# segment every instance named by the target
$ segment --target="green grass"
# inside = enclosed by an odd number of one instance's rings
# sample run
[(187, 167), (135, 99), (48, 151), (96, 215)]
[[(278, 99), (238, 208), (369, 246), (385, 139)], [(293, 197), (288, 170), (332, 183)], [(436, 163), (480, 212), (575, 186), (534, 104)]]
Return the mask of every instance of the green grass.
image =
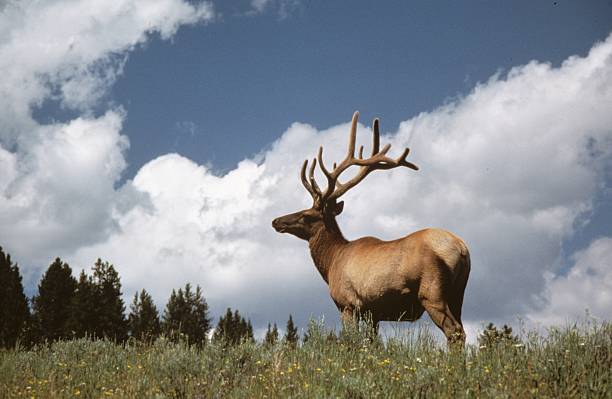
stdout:
[(428, 330), (418, 329), (402, 336), (370, 342), (365, 335), (351, 330), (338, 341), (328, 340), (326, 332), (316, 324), (311, 325), (309, 341), (295, 348), (280, 344), (270, 347), (248, 342), (231, 348), (211, 343), (200, 349), (162, 339), (148, 345), (133, 343), (119, 345), (106, 341), (74, 340), (36, 348), (29, 351), (0, 351), (0, 397), (86, 397), (91, 398), (114, 397), (137, 398), (144, 397), (213, 398), (236, 397), (321, 397), (380, 398), (397, 397), (520, 397), (582, 397), (587, 398), (612, 397), (612, 323), (597, 323), (586, 326), (551, 329), (545, 337), (531, 332), (518, 344), (499, 344), (489, 348), (467, 345), (464, 351), (448, 351), (444, 345), (439, 345)]

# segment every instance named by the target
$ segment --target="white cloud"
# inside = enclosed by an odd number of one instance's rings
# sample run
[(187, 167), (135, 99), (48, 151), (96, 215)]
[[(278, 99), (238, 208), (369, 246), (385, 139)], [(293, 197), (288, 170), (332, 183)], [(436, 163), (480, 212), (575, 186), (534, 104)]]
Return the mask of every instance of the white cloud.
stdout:
[[(305, 242), (275, 233), (269, 224), (274, 217), (311, 205), (297, 177), (302, 158), (313, 157), (319, 144), (324, 144), (326, 160), (339, 159), (345, 150), (348, 123), (320, 131), (306, 124), (294, 123), (264, 155), (262, 163), (246, 159), (222, 177), (178, 154), (166, 154), (146, 164), (132, 181), (115, 188), (125, 164), (126, 138), (120, 134), (123, 112), (114, 108), (97, 117), (87, 113), (71, 121), (42, 126), (31, 118), (32, 107), (52, 97), (71, 109), (86, 111), (101, 98), (119, 73), (127, 52), (156, 32), (168, 39), (180, 25), (210, 20), (212, 12), (208, 5), (196, 6), (177, 0), (119, 2), (68, 2), (26, 3), (4, 7), (0, 21), (0, 70), (6, 78), (0, 82), (0, 234), (4, 246), (35, 276), (57, 254), (67, 259), (76, 268), (89, 266), (99, 256), (117, 264), (127, 296), (144, 287), (163, 305), (171, 289), (189, 282), (201, 285), (216, 314), (231, 305), (260, 324), (275, 320), (282, 326), (290, 311), (298, 321), (325, 313), (328, 319), (337, 317), (325, 286), (312, 265)], [(577, 218), (592, 210), (594, 198), (607, 186), (606, 172), (612, 156), (612, 37), (594, 46), (586, 57), (571, 57), (558, 68), (535, 61), (478, 85), (468, 96), (406, 121), (385, 138), (398, 153), (407, 144), (412, 148), (411, 159), (422, 168), (418, 173), (407, 169), (375, 174), (346, 196), (345, 213), (338, 219), (348, 238), (369, 234), (391, 239), (430, 225), (448, 228), (463, 237), (471, 248), (473, 271), (468, 285), (464, 313), (471, 326), (485, 319), (502, 319), (542, 311), (551, 319), (567, 310), (554, 304), (563, 284), (578, 284), (583, 277), (545, 279), (546, 275), (558, 276), (561, 242), (572, 235)], [(581, 296), (585, 307), (598, 309), (600, 299)], [(369, 144), (367, 128), (359, 125), (359, 139)], [(583, 267), (580, 260), (590, 249), (576, 259), (576, 271)], [(537, 299), (545, 291), (551, 304)]]
[[(170, 38), (181, 25), (210, 21), (214, 16), (209, 2), (196, 5), (180, 0), (124, 0), (111, 2), (91, 0), (57, 0), (8, 2), (0, 11), (0, 154), (0, 236), (4, 245), (27, 264), (38, 267), (25, 269), (38, 278), (39, 269), (53, 252), (71, 252), (84, 245), (95, 243), (108, 236), (116, 227), (117, 221), (111, 216), (132, 203), (131, 197), (137, 200), (139, 194), (128, 189), (116, 190), (115, 185), (126, 165), (124, 156), (129, 144), (127, 137), (120, 134), (124, 113), (121, 108), (114, 107), (97, 116), (91, 112), (91, 107), (99, 103), (121, 72), (128, 52), (156, 33), (164, 39)], [(42, 125), (32, 117), (33, 109), (47, 101), (55, 101), (65, 108), (77, 111), (81, 116), (71, 120)]]
[(612, 319), (612, 238), (606, 237), (595, 240), (584, 250), (578, 252), (572, 256), (574, 264), (567, 274), (555, 276), (549, 274), (546, 287), (541, 299), (546, 305), (541, 309), (528, 315), (531, 321), (542, 325), (564, 325), (575, 321), (585, 316), (586, 310), (592, 316), (601, 319), (608, 320)]
[(42, 103), (45, 99), (55, 98), (68, 107), (78, 109), (90, 107), (105, 93), (120, 72), (126, 52), (146, 41), (151, 34), (157, 33), (164, 39), (171, 37), (180, 25), (212, 20), (213, 14), (210, 3), (202, 3), (196, 6), (181, 0), (125, 0), (109, 2), (101, 0), (57, 0), (42, 3), (37, 1), (12, 2), (3, 8), (0, 17), (0, 68), (3, 78), (0, 82), (0, 119), (2, 126), (0, 137), (4, 142), (13, 143), (17, 136), (29, 131), (32, 125), (31, 107)]
[(111, 111), (98, 118), (78, 118), (67, 123), (41, 126), (29, 137), (26, 145), (16, 154), (9, 153), (9, 172), (5, 182), (0, 188), (0, 219), (6, 228), (6, 246), (20, 254), (31, 252), (35, 254), (58, 250), (63, 251), (94, 242), (107, 236), (112, 228), (113, 221), (109, 213), (118, 195), (113, 187), (125, 165), (123, 154), (128, 145), (127, 138), (119, 134), (122, 118), (121, 112)]
[(251, 11), (247, 14), (259, 14), (264, 12), (269, 9), (274, 8), (278, 14), (279, 18), (283, 19), (286, 18), (300, 6), (300, 0), (251, 0), (250, 4), (251, 6)]
[[(575, 221), (591, 209), (593, 199), (606, 183), (603, 166), (610, 162), (612, 130), (612, 38), (595, 46), (586, 58), (571, 57), (559, 68), (534, 62), (511, 70), (506, 77), (495, 77), (477, 86), (467, 97), (402, 123), (398, 131), (385, 137), (398, 151), (410, 142), (412, 160), (422, 167), (419, 173), (405, 169), (374, 174), (346, 196), (345, 213), (338, 219), (348, 238), (371, 234), (391, 239), (430, 225), (448, 228), (463, 237), (471, 248), (473, 269), (467, 291), (464, 315), (473, 331), (485, 320), (513, 320), (545, 305), (536, 297), (549, 286), (545, 275), (558, 273), (562, 241), (572, 235)], [(218, 176), (178, 154), (163, 156), (142, 167), (131, 185), (150, 196), (151, 203), (120, 216), (121, 231), (102, 243), (82, 249), (72, 258), (81, 265), (103, 254), (119, 266), (127, 293), (145, 287), (153, 292), (159, 303), (164, 303), (170, 290), (189, 281), (202, 285), (215, 313), (229, 306), (236, 307), (259, 323), (283, 322), (291, 311), (300, 322), (311, 315), (335, 319), (336, 313), (325, 286), (312, 265), (305, 242), (273, 231), (269, 224), (274, 217), (309, 206), (309, 197), (297, 178), (302, 159), (313, 156), (319, 143), (325, 145), (325, 159), (339, 159), (346, 149), (347, 123), (320, 132), (306, 124), (294, 123), (266, 153), (260, 165), (246, 159), (225, 176)], [(369, 130), (359, 125), (359, 139), (369, 144)]]
[(266, 7), (271, 3), (271, 0), (251, 0), (251, 5), (252, 9), (256, 12), (263, 12)]

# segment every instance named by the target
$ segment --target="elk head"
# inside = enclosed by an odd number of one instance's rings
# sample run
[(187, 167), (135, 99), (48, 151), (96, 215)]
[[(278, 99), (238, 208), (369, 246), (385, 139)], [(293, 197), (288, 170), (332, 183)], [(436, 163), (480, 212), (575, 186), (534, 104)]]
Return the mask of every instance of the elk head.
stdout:
[[(312, 160), (307, 177), (308, 160), (304, 161), (300, 174), (302, 183), (313, 199), (313, 205), (309, 208), (274, 219), (272, 225), (280, 233), (288, 233), (305, 240), (309, 240), (316, 232), (322, 228), (339, 231), (334, 218), (342, 212), (344, 203), (343, 201), (338, 202), (338, 198), (362, 181), (371, 171), (382, 169), (390, 169), (402, 166), (417, 170), (417, 166), (405, 160), (409, 152), (408, 148), (396, 159), (386, 156), (392, 145), (388, 144), (380, 149), (379, 119), (374, 119), (372, 126), (373, 134), (372, 151), (369, 158), (363, 158), (363, 145), (359, 147), (358, 156), (355, 155), (357, 124), (359, 113), (355, 112), (353, 116), (349, 137), (348, 150), (345, 159), (339, 164), (334, 163), (331, 172), (326, 168), (323, 159), (323, 146), (319, 147), (318, 156)], [(317, 161), (327, 180), (326, 190), (321, 190), (314, 177)], [(352, 166), (359, 166), (358, 173), (344, 184), (339, 181), (340, 175)]]

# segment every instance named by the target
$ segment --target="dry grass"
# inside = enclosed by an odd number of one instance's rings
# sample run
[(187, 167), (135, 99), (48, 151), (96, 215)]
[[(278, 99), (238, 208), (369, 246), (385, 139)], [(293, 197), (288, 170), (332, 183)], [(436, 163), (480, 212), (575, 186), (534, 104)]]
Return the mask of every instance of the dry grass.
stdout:
[(337, 340), (330, 340), (326, 331), (317, 323), (311, 323), (309, 341), (295, 348), (280, 344), (273, 346), (250, 343), (232, 347), (210, 344), (200, 349), (162, 339), (150, 345), (143, 345), (135, 342), (119, 345), (106, 341), (74, 340), (36, 348), (29, 351), (0, 351), (0, 397), (50, 398), (61, 397), (183, 398), (266, 397), (347, 397), (351, 398), (394, 397), (551, 397), (582, 397), (587, 398), (612, 397), (612, 324), (608, 323), (553, 329), (544, 337), (531, 332), (518, 344), (500, 344), (487, 348), (468, 345), (464, 351), (448, 351), (437, 343), (428, 331), (420, 329), (399, 337), (370, 341), (365, 334), (350, 330)]

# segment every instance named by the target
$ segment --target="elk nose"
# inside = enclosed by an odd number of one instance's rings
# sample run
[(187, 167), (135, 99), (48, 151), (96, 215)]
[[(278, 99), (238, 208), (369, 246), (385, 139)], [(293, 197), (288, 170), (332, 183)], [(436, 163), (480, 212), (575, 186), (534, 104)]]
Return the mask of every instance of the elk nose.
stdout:
[(284, 225), (280, 218), (277, 218), (272, 221), (272, 225), (274, 229), (278, 232), (284, 232)]

